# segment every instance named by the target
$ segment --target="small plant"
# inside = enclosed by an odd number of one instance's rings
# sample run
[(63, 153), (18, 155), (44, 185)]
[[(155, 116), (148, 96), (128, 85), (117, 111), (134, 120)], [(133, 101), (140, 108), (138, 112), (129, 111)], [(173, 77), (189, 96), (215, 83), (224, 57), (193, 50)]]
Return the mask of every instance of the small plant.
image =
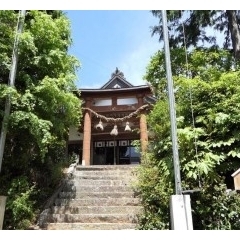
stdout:
[(15, 179), (14, 179), (11, 184), (10, 188), (8, 192), (8, 196), (7, 200), (5, 218), (5, 223), (8, 227), (10, 229), (16, 229), (20, 230), (22, 229), (26, 229), (30, 226), (32, 221), (33, 221), (35, 216), (34, 211), (34, 206), (35, 202), (30, 198), (35, 194), (36, 194), (34, 185), (30, 186), (28, 182), (26, 177), (20, 177)]

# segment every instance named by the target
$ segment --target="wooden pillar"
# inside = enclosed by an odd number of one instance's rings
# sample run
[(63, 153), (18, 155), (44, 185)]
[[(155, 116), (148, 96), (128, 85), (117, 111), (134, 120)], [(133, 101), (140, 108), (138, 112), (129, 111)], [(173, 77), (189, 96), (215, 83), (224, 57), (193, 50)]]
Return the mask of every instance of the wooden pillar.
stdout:
[(4, 216), (6, 201), (7, 197), (5, 196), (0, 196), (0, 230), (2, 230), (3, 224)]
[(147, 125), (146, 119), (146, 115), (143, 113), (141, 113), (140, 118), (140, 136), (141, 148), (142, 152), (145, 152), (147, 148), (148, 140)]
[(82, 161), (82, 165), (86, 165), (89, 166), (90, 164), (90, 158), (91, 140), (91, 119), (90, 112), (88, 111), (86, 111), (84, 117), (84, 123), (83, 140), (83, 146)]
[[(147, 124), (146, 120), (146, 116), (144, 112), (143, 111), (140, 115), (140, 134), (141, 150), (143, 154), (146, 151), (148, 142)], [(144, 99), (144, 95), (143, 94), (139, 94), (137, 95), (138, 101), (138, 107), (140, 107), (144, 104), (143, 97)]]

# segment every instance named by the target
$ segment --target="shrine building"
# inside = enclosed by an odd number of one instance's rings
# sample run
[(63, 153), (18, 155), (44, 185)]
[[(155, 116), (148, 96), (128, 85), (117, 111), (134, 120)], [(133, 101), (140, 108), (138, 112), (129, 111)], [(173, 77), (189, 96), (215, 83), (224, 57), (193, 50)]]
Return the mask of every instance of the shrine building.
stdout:
[[(146, 85), (134, 86), (126, 80), (123, 73), (116, 68), (115, 72), (111, 74), (111, 79), (99, 89), (80, 89), (80, 96), (83, 102), (82, 107), (83, 117), (80, 129), (70, 128), (69, 132), (68, 153), (74, 152), (79, 155), (80, 164), (85, 165), (109, 165), (132, 164), (140, 164), (141, 152), (145, 152), (148, 141), (148, 132), (146, 118), (146, 114), (155, 102), (150, 86)], [(135, 149), (133, 141), (140, 140), (140, 150)]]

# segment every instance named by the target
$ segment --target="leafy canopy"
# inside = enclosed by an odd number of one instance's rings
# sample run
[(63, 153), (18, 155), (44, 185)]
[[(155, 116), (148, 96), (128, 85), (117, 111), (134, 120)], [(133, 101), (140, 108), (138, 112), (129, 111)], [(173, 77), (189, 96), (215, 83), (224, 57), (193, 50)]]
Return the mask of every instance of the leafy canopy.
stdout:
[[(79, 66), (78, 60), (73, 56), (69, 55), (68, 49), (72, 42), (71, 35), (70, 22), (62, 11), (40, 11), (30, 10), (26, 15), (23, 32), (20, 36), (18, 64), (14, 89), (8, 86), (8, 78), (11, 62), (13, 45), (18, 16), (18, 11), (0, 11), (0, 117), (1, 122), (3, 118), (6, 96), (11, 95), (11, 112), (8, 124), (8, 129), (0, 180), (1, 182), (0, 194), (5, 195), (9, 193), (9, 200), (11, 204), (7, 205), (5, 217), (5, 228), (23, 228), (17, 223), (25, 221), (24, 227), (35, 216), (30, 212), (34, 210), (36, 205), (42, 204), (62, 177), (62, 168), (66, 162), (66, 143), (68, 139), (68, 130), (70, 126), (79, 126), (81, 115), (81, 103), (75, 83), (76, 77), (75, 71)], [(28, 189), (12, 188), (11, 186), (19, 184), (28, 181)], [(29, 204), (29, 208), (21, 208), (21, 202)], [(29, 191), (34, 186), (35, 191)], [(22, 211), (21, 215), (15, 214)], [(24, 181), (21, 176), (25, 176)]]
[[(185, 52), (185, 48), (171, 48), (171, 62), (174, 84), (177, 121), (177, 130), (182, 186), (184, 190), (196, 189), (201, 191), (194, 194), (191, 199), (194, 229), (239, 229), (238, 218), (240, 200), (238, 194), (226, 195), (226, 188), (233, 188), (233, 178), (229, 179), (229, 174), (233, 173), (239, 166), (240, 157), (239, 150), (240, 139), (239, 128), (239, 100), (240, 95), (239, 82), (240, 73), (238, 64), (230, 52), (224, 49), (204, 48), (196, 48)], [(157, 101), (148, 117), (148, 129), (154, 134), (150, 142), (148, 151), (145, 155), (139, 168), (139, 182), (138, 186), (144, 210), (139, 219), (141, 229), (169, 229), (170, 216), (169, 207), (170, 195), (174, 194), (174, 172), (170, 121), (164, 51), (158, 51), (152, 58), (147, 68), (145, 79), (152, 85)]]

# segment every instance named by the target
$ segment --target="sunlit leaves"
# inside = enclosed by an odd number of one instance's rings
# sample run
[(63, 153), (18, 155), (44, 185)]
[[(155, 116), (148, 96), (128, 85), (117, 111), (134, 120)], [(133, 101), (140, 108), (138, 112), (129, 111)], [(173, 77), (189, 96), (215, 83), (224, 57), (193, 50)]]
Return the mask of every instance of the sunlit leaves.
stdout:
[[(171, 58), (171, 66), (173, 78), (179, 78), (183, 77), (196, 78), (204, 79), (204, 82), (214, 81), (219, 79), (224, 71), (229, 71), (235, 64), (234, 60), (230, 53), (225, 50), (221, 50), (201, 48), (186, 52), (184, 48), (175, 48), (170, 50)], [(151, 61), (147, 67), (146, 73), (144, 77), (152, 86), (157, 97), (161, 98), (166, 95), (167, 85), (166, 73), (165, 60), (165, 54), (163, 50), (157, 52), (151, 57)]]
[[(34, 155), (39, 151), (39, 157), (43, 158), (48, 151), (48, 148), (63, 142), (66, 138), (69, 126), (74, 125), (78, 126), (80, 119), (80, 108), (81, 104), (77, 95), (73, 91), (77, 92), (75, 84), (76, 77), (75, 71), (79, 64), (78, 60), (67, 52), (72, 40), (70, 34), (70, 22), (61, 11), (40, 11), (35, 10), (27, 12), (25, 19), (24, 30), (20, 37), (18, 52), (19, 52), (17, 71), (16, 74), (15, 87), (11, 88), (7, 86), (14, 37), (18, 15), (18, 11), (0, 11), (0, 29), (5, 30), (0, 34), (4, 34), (0, 47), (0, 65), (1, 69), (0, 80), (0, 98), (1, 110), (3, 111), (6, 97), (11, 96), (11, 115), (8, 136), (14, 140), (19, 138), (18, 133), (18, 129), (24, 129), (26, 136), (31, 135), (32, 141), (29, 147)], [(6, 146), (9, 151), (15, 150), (17, 153), (17, 149)], [(24, 141), (24, 135), (21, 135), (22, 141)], [(0, 112), (2, 117), (4, 112)]]
[[(15, 87), (9, 87), (8, 82), (11, 63), (14, 39), (19, 11), (0, 11), (0, 120), (3, 120), (6, 99), (11, 99), (11, 112), (9, 121), (2, 169), (0, 195), (9, 195), (8, 203), (10, 203), (5, 212), (6, 229), (26, 229), (35, 215), (35, 199), (38, 204), (37, 209), (44, 203), (63, 176), (62, 169), (67, 162), (66, 153), (66, 144), (69, 126), (79, 126), (81, 115), (81, 103), (75, 83), (76, 77), (75, 71), (79, 66), (79, 62), (75, 57), (68, 54), (68, 48), (71, 44), (70, 27), (70, 22), (61, 11), (27, 11), (23, 32), (20, 36), (18, 51), (18, 60), (15, 83)], [(36, 197), (30, 186), (28, 190), (20, 188), (21, 183), (26, 183), (32, 187), (32, 182), (36, 182), (35, 186), (39, 191)], [(24, 181), (20, 180), (23, 175), (25, 177)]]
[[(75, 78), (75, 69), (78, 65), (78, 61), (73, 57), (67, 54), (67, 48), (71, 42), (70, 33), (70, 24), (68, 19), (63, 15), (59, 13), (59, 17), (53, 18), (51, 14), (47, 14), (43, 11), (28, 11), (23, 34), (22, 33), (19, 48), (19, 60), (18, 73), (16, 81), (16, 88), (19, 94), (15, 103), (11, 106), (15, 112), (12, 115), (12, 122), (18, 122), (18, 126), (26, 128), (29, 123), (29, 129), (32, 134), (38, 136), (49, 136), (47, 137), (42, 137), (42, 141), (37, 140), (38, 145), (43, 148), (46, 153), (46, 147), (49, 143), (50, 136), (56, 136), (52, 139), (60, 139), (67, 135), (68, 125), (74, 125), (79, 123), (80, 113), (80, 102), (77, 96), (72, 91), (76, 89), (74, 84)], [(41, 128), (41, 135), (36, 129)], [(20, 118), (21, 114), (26, 116)]]
[[(193, 195), (192, 203), (195, 228), (200, 229), (235, 229), (239, 227), (235, 220), (239, 198), (225, 195), (226, 185), (221, 185), (227, 176), (239, 168), (240, 146), (240, 75), (238, 63), (234, 61), (232, 53), (221, 49), (213, 48), (194, 48), (187, 52), (182, 48), (172, 48), (170, 53), (174, 87), (175, 100), (178, 150), (182, 185), (183, 189), (201, 189), (200, 195)], [(145, 78), (152, 86), (158, 100), (148, 117), (149, 129), (155, 133), (149, 144), (149, 154), (151, 154), (151, 166), (158, 166), (158, 178), (154, 185), (158, 185), (161, 178), (162, 190), (166, 191), (164, 187), (174, 186), (174, 174), (172, 141), (169, 110), (166, 72), (164, 51), (158, 51), (152, 58), (148, 66)], [(153, 206), (148, 206), (145, 215), (148, 221), (142, 223), (151, 227), (155, 222), (156, 215), (162, 221), (161, 215), (152, 211)], [(173, 12), (169, 13), (174, 22), (179, 16)], [(161, 199), (162, 191), (159, 195), (155, 194), (155, 198)], [(209, 221), (209, 215), (214, 211), (214, 215)], [(177, 39), (172, 39), (171, 45)], [(151, 186), (146, 190), (151, 191)], [(191, 46), (194, 42), (188, 42)], [(233, 204), (229, 204), (231, 198)], [(160, 12), (156, 11), (156, 16)], [(234, 214), (230, 214), (233, 210)]]
[(12, 120), (11, 122), (14, 127), (14, 125), (20, 128), (27, 129), (31, 132), (30, 133), (34, 136), (38, 145), (39, 146), (42, 157), (46, 154), (48, 145), (54, 140), (54, 137), (51, 135), (50, 130), (53, 125), (50, 121), (47, 121), (39, 118), (34, 114), (30, 112), (17, 111), (13, 112), (11, 116)]

